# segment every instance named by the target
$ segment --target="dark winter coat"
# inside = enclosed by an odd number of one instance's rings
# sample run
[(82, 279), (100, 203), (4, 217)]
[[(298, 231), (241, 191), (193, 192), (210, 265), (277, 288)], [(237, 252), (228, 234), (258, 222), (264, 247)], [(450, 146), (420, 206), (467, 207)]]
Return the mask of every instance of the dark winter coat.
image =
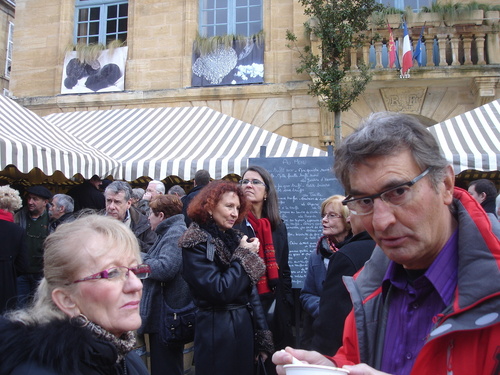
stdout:
[(117, 364), (117, 350), (111, 343), (96, 339), (87, 329), (73, 326), (66, 320), (62, 321), (55, 321), (35, 327), (29, 327), (21, 323), (13, 323), (0, 317), (0, 375), (123, 375), (148, 375), (148, 370), (138, 355), (133, 351), (126, 356), (125, 361), (121, 361)]
[(188, 227), (191, 223), (192, 221), (187, 215), (187, 209), (190, 203), (194, 198), (206, 185), (199, 185), (192, 188), (189, 193), (181, 198), (181, 201), (183, 205), (182, 212), (185, 218), (185, 222)]
[(20, 226), (12, 222), (0, 220), (0, 314), (7, 310), (16, 307), (17, 295), (16, 279), (19, 274), (25, 272), (28, 264), (27, 253), (25, 242), (25, 232)]
[(99, 211), (105, 208), (105, 198), (103, 193), (97, 189), (93, 184), (86, 180), (81, 184), (69, 190), (67, 194), (74, 199), (74, 208), (75, 212), (85, 208), (92, 209)]
[(193, 222), (179, 242), (183, 249), (183, 276), (188, 283), (195, 303), (199, 308), (196, 319), (196, 328), (194, 346), (196, 375), (252, 375), (255, 355), (261, 351), (272, 352), (272, 338), (266, 322), (255, 285), (265, 270), (263, 262), (257, 254), (238, 246), (242, 234), (231, 229), (225, 232), (235, 236), (236, 247), (232, 250), (219, 238), (215, 238)]
[(149, 248), (153, 245), (156, 240), (156, 234), (152, 231), (150, 226), (147, 217), (143, 214), (136, 208), (132, 206), (129, 210), (130, 220), (130, 228), (136, 237), (139, 243), (142, 252), (147, 252)]
[(352, 308), (352, 303), (348, 292), (342, 280), (342, 276), (352, 276), (360, 269), (370, 257), (375, 247), (375, 242), (366, 231), (364, 231), (354, 236), (347, 242), (331, 257), (323, 285), (323, 289), (319, 304), (319, 317), (314, 321), (313, 326), (314, 334), (312, 344), (312, 349), (327, 355), (334, 355), (342, 343), (342, 337), (344, 325), (344, 321)]
[(72, 222), (76, 220), (76, 217), (73, 212), (68, 212), (63, 215), (58, 219), (52, 220), (49, 224), (49, 234), (54, 232), (57, 228), (60, 225), (64, 223), (68, 223)]
[[(261, 295), (261, 301), (266, 312), (275, 300), (274, 313), (268, 313), (267, 316), (268, 325), (273, 334), (273, 338), (276, 350), (282, 349), (287, 346), (293, 346), (295, 345), (292, 329), (293, 305), (292, 285), (291, 272), (289, 264), (289, 248), (286, 224), (282, 222), (272, 233), (274, 247), (276, 260), (279, 268), (279, 279), (276, 288), (271, 294)], [(250, 238), (255, 237), (255, 233), (247, 220), (233, 228), (240, 230)]]
[(143, 281), (144, 286), (140, 309), (142, 325), (138, 333), (155, 333), (159, 332), (162, 295), (162, 289), (161, 282), (165, 284), (163, 288), (163, 293), (169, 306), (173, 308), (180, 308), (185, 306), (192, 300), (188, 286), (181, 274), (182, 262), (182, 251), (178, 244), (179, 239), (186, 230), (183, 214), (178, 214), (164, 220), (157, 226), (156, 231), (158, 238), (154, 245), (143, 256), (143, 261), (151, 267), (151, 273), (149, 277)]

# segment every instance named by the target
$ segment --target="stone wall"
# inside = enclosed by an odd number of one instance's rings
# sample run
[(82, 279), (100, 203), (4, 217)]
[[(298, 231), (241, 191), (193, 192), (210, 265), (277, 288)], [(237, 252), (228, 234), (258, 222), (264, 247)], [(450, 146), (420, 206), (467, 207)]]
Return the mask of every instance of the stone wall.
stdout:
[[(74, 1), (68, 0), (17, 0), (13, 68), (10, 88), (19, 103), (42, 115), (63, 111), (73, 111), (140, 107), (179, 106), (207, 106), (226, 114), (273, 132), (316, 147), (322, 147), (319, 136), (322, 129), (320, 109), (315, 98), (308, 95), (308, 76), (295, 73), (299, 57), (287, 47), (286, 30), (291, 29), (299, 38), (299, 44), (307, 44), (302, 25), (307, 20), (297, 0), (267, 0), (263, 2), (265, 41), (265, 71), (264, 84), (198, 88), (191, 88), (192, 45), (196, 35), (198, 20), (198, 1), (186, 0), (129, 0), (128, 58), (126, 67), (125, 92), (72, 95), (60, 95), (64, 55), (73, 38)], [(498, 98), (498, 68), (485, 70), (481, 67), (471, 67), (465, 70), (444, 68), (412, 72), (412, 80), (399, 79), (394, 73), (383, 69), (375, 74), (366, 91), (352, 107), (350, 111), (342, 115), (342, 130), (344, 137), (357, 127), (361, 118), (374, 111), (397, 110), (414, 114), (430, 125), (471, 109), (481, 104), (478, 98), (484, 89), (493, 87), (493, 95), (487, 99)], [(483, 77), (487, 82), (479, 82), (476, 77)]]

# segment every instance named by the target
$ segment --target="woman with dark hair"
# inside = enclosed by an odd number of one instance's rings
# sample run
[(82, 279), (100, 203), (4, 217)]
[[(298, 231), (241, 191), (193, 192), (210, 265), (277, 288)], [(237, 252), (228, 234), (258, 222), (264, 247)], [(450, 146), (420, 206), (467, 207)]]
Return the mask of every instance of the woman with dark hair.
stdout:
[(202, 189), (189, 205), (187, 214), (193, 222), (184, 234), (179, 242), (183, 250), (183, 275), (190, 287), (195, 303), (199, 309), (196, 318), (196, 326), (194, 346), (194, 361), (197, 375), (254, 375), (255, 362), (259, 354), (265, 360), (273, 350), (272, 338), (266, 322), (255, 285), (266, 268), (258, 255), (259, 241), (256, 237), (249, 240), (247, 236), (233, 229), (233, 225), (243, 219), (248, 207), (248, 203), (243, 193), (236, 184), (222, 181), (212, 182)]
[(166, 344), (161, 341), (159, 332), (161, 319), (166, 318), (161, 316), (161, 307), (163, 298), (171, 308), (178, 309), (188, 305), (192, 300), (187, 283), (183, 279), (181, 274), (182, 262), (182, 252), (178, 244), (179, 239), (186, 230), (181, 200), (175, 195), (158, 195), (150, 201), (150, 213), (148, 217), (152, 230), (157, 233), (157, 240), (149, 250), (143, 256), (143, 262), (151, 267), (150, 277), (144, 281), (144, 287), (140, 310), (142, 323), (139, 333), (148, 333), (150, 342), (151, 374), (156, 375), (161, 374), (180, 375), (184, 374), (183, 363), (183, 343), (172, 343)]
[[(267, 170), (259, 166), (250, 166), (243, 174), (240, 183), (242, 191), (251, 204), (251, 208), (244, 222), (236, 228), (241, 230), (250, 237), (257, 237), (260, 241), (259, 254), (266, 266), (266, 274), (258, 281), (258, 292), (267, 318), (268, 324), (272, 332), (276, 350), (280, 349), (293, 344), (292, 321), (293, 303), (291, 273), (288, 261), (289, 251), (287, 229), (280, 216), (277, 192), (271, 175)], [(269, 360), (266, 365), (269, 374), (275, 373), (275, 367)]]

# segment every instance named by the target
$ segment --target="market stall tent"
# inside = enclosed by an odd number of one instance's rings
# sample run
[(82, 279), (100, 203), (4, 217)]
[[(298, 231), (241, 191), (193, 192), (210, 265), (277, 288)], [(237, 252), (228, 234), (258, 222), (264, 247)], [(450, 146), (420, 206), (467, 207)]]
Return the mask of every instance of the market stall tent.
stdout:
[(492, 102), (428, 128), (437, 140), (443, 154), (452, 165), (456, 174), (471, 170), (486, 172), (498, 172), (500, 165), (500, 100), (496, 100)]
[(266, 147), (266, 157), (285, 157), (326, 156), (326, 152), (317, 148), (284, 137), (226, 115), (207, 107), (170, 107), (168, 108), (143, 108), (61, 113), (45, 116), (45, 119), (64, 131), (98, 149), (110, 157), (122, 163), (124, 180), (131, 181), (144, 176), (160, 180), (172, 175), (177, 176), (184, 180), (191, 180), (197, 170), (204, 169), (209, 171), (212, 178), (219, 179), (229, 174), (239, 174), (248, 166), (248, 159), (259, 156), (262, 145)]
[(112, 176), (116, 178), (121, 178), (121, 166), (119, 162), (106, 155), (96, 148), (77, 138), (18, 104), (14, 100), (0, 95), (0, 171), (9, 173), (14, 170), (19, 173), (29, 175), (43, 174), (48, 176), (53, 175), (62, 175), (69, 179), (78, 174), (88, 179), (95, 174), (101, 176)]

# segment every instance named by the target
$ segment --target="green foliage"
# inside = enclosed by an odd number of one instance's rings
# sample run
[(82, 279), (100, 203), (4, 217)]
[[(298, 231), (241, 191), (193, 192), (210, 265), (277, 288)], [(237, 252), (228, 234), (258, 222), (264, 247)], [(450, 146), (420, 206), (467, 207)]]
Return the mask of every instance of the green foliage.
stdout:
[[(223, 36), (204, 37), (197, 33), (194, 44), (194, 52), (199, 54), (203, 56), (212, 52), (216, 50), (221, 47), (227, 48), (232, 47), (234, 42), (245, 44), (249, 38), (249, 37), (241, 35), (230, 34), (222, 35)], [(260, 32), (251, 36), (256, 44), (262, 44), (265, 38), (264, 31), (261, 30)]]
[(308, 35), (314, 35), (320, 39), (319, 50), (321, 54), (314, 54), (310, 46), (301, 47), (297, 46), (297, 36), (287, 29), (286, 37), (291, 43), (286, 46), (299, 52), (300, 66), (296, 69), (298, 73), (308, 73), (312, 78), (312, 82), (309, 86), (309, 94), (320, 98), (320, 104), (325, 105), (329, 111), (338, 113), (348, 110), (352, 104), (364, 90), (371, 78), (369, 68), (358, 61), (359, 71), (351, 72), (350, 67), (344, 64), (351, 48), (360, 48), (370, 37), (362, 32), (368, 30), (370, 18), (373, 12), (381, 12), (385, 7), (374, 0), (298, 0), (305, 7), (304, 14), (310, 16), (311, 20), (304, 24), (305, 30)]
[(475, 1), (470, 3), (434, 3), (429, 7), (423, 6), (419, 11), (426, 13), (437, 13), (451, 17), (456, 17), (462, 15), (466, 15), (472, 11), (477, 10), (489, 11), (492, 10), (500, 10), (500, 5), (494, 5), (479, 3)]
[(128, 45), (125, 40), (125, 42), (118, 40), (112, 40), (107, 46), (103, 44), (91, 44), (79, 43), (75, 45), (70, 43), (64, 52), (77, 51), (77, 57), (82, 64), (85, 63), (90, 64), (98, 59), (102, 51), (107, 49), (112, 55), (114, 49)]

